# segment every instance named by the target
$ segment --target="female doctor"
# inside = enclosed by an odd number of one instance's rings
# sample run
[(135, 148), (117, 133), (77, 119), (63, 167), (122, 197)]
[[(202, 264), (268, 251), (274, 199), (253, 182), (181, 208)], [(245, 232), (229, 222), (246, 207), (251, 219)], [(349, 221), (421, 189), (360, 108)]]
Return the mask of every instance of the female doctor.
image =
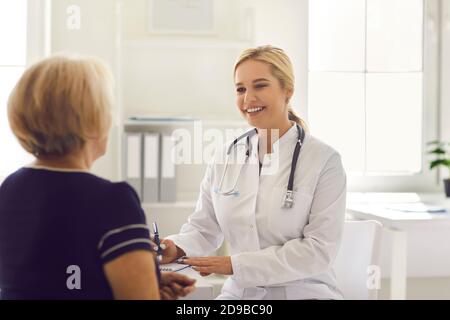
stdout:
[[(171, 262), (183, 256), (188, 256), (183, 261), (205, 276), (213, 273), (231, 276), (226, 281), (218, 299), (342, 299), (333, 270), (333, 263), (339, 248), (344, 221), (346, 194), (346, 177), (339, 154), (329, 146), (307, 133), (305, 123), (295, 115), (289, 104), (294, 91), (294, 75), (290, 60), (283, 50), (270, 46), (265, 46), (245, 50), (238, 59), (234, 71), (237, 105), (241, 114), (254, 129), (224, 146), (222, 154), (226, 158), (242, 159), (232, 164), (218, 155), (208, 168), (201, 186), (200, 194), (195, 211), (181, 229), (179, 234), (170, 236), (162, 241), (167, 246), (163, 253), (163, 263)], [(207, 256), (220, 247), (224, 239), (228, 242), (231, 256)]]

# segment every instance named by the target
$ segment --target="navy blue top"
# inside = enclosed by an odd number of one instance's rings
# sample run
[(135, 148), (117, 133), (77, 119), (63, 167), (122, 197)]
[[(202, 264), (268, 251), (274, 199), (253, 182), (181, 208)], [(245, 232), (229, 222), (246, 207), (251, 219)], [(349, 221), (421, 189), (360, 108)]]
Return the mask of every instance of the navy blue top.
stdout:
[(103, 264), (127, 252), (138, 249), (151, 250), (150, 236), (145, 217), (138, 197), (134, 190), (125, 182), (113, 183), (86, 172), (63, 172), (44, 169), (22, 168), (8, 177), (0, 186), (0, 286), (2, 299), (112, 299), (113, 295), (103, 270)]

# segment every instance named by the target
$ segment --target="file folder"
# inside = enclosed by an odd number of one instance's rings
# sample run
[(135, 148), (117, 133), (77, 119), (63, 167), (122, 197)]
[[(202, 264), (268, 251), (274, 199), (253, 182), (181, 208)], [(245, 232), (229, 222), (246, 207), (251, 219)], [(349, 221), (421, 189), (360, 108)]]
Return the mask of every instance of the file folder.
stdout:
[(157, 133), (148, 133), (144, 135), (144, 169), (143, 192), (143, 203), (151, 203), (158, 202), (159, 198), (160, 160), (160, 135)]
[(175, 161), (172, 155), (175, 151), (175, 145), (174, 138), (170, 135), (162, 135), (161, 158), (161, 169), (160, 192), (160, 202), (176, 202), (176, 182)]
[(124, 158), (123, 165), (124, 179), (134, 188), (140, 199), (142, 199), (142, 134), (138, 133), (126, 133), (124, 141)]

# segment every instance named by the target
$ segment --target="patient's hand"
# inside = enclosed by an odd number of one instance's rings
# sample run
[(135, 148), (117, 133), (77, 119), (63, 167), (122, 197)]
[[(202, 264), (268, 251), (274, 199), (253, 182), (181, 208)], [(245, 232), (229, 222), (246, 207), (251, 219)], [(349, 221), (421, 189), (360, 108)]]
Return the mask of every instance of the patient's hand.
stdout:
[(194, 284), (196, 280), (175, 272), (162, 272), (161, 275), (160, 294), (162, 300), (175, 300), (179, 298), (179, 297), (183, 297), (195, 290)]

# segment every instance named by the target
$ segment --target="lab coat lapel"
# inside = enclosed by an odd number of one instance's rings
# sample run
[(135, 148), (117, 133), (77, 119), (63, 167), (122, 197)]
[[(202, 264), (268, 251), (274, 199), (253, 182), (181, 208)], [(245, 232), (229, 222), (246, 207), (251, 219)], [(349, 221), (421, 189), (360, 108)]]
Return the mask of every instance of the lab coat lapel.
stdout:
[[(258, 235), (256, 227), (255, 213), (259, 183), (259, 166), (257, 150), (258, 139), (256, 135), (250, 139), (251, 147), (251, 152), (247, 161), (244, 165), (235, 163), (229, 166), (227, 173), (229, 177), (227, 188), (238, 176), (240, 170), (242, 170), (238, 180), (236, 189), (240, 192), (238, 195), (231, 196), (215, 195), (214, 205), (218, 221), (229, 243), (231, 254), (239, 252), (252, 251), (260, 249)], [(240, 148), (240, 152), (245, 152), (244, 148)]]
[(240, 235), (235, 235), (239, 237), (239, 246), (238, 250), (241, 252), (246, 251), (252, 251), (259, 250), (260, 248), (258, 233), (256, 222), (256, 215), (255, 217), (257, 200), (259, 188), (259, 170), (258, 147), (258, 136), (254, 135), (250, 140), (251, 146), (251, 153), (245, 168), (245, 174), (243, 174), (242, 185), (242, 194), (247, 196), (241, 198), (243, 202), (242, 211), (243, 216), (242, 223), (242, 230)]

